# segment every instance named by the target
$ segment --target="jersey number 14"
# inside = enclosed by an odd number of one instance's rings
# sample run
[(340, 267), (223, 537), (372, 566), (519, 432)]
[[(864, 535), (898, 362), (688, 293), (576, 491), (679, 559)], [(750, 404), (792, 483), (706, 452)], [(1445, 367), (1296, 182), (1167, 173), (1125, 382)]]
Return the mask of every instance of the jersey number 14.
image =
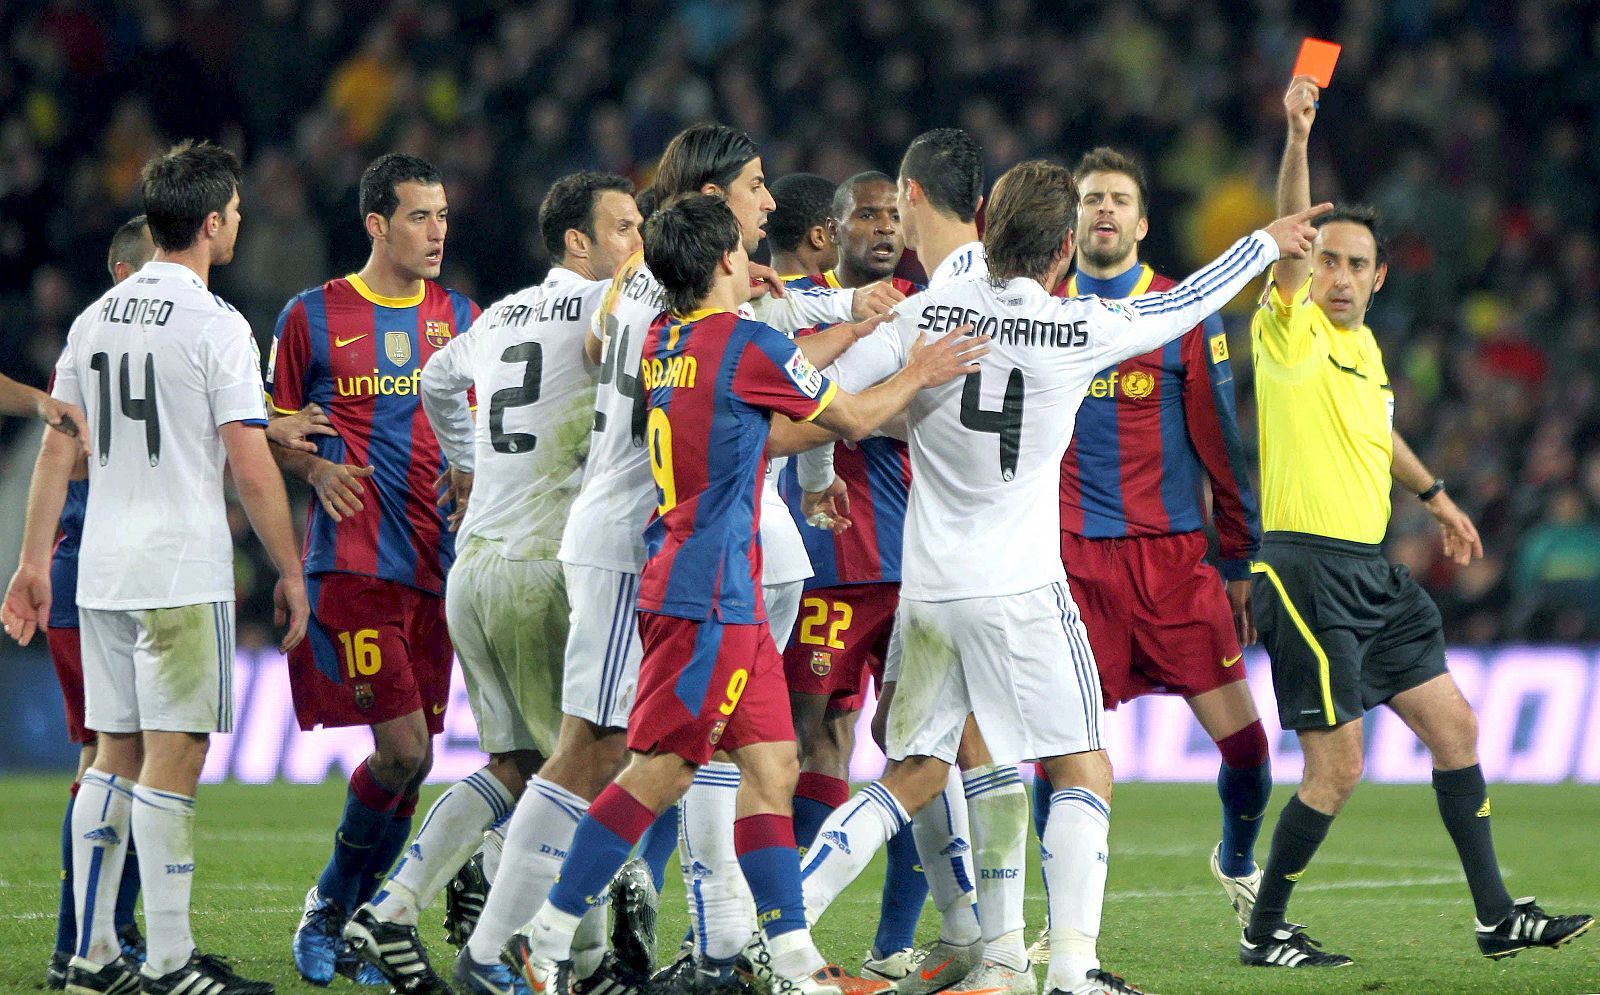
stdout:
[[(153, 354), (145, 355), (143, 398), (131, 397), (130, 356), (125, 352), (120, 359), (119, 382), (119, 411), (128, 419), (144, 422), (149, 466), (157, 466), (160, 461), (161, 437)], [(109, 459), (112, 430), (111, 362), (108, 353), (98, 352), (91, 357), (90, 366), (98, 375), (99, 412), (96, 441), (99, 465), (105, 466)]]

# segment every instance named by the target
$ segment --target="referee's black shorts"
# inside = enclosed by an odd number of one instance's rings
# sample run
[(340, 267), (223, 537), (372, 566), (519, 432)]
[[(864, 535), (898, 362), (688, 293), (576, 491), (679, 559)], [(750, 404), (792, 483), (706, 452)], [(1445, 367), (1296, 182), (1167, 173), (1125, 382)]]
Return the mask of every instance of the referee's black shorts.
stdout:
[(1286, 729), (1327, 728), (1362, 717), (1367, 710), (1446, 672), (1442, 619), (1434, 602), (1417, 584), (1406, 567), (1385, 561), (1377, 546), (1294, 532), (1267, 532), (1257, 560), (1253, 565), (1253, 619), (1270, 658), (1281, 726)]

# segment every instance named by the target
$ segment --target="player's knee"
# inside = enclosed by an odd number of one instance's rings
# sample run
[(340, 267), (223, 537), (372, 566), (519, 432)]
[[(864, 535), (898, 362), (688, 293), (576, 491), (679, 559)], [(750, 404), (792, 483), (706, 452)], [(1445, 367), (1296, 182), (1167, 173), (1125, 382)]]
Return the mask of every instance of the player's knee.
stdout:
[(1223, 762), (1227, 767), (1239, 770), (1250, 770), (1268, 762), (1269, 758), (1268, 742), (1261, 721), (1257, 719), (1241, 729), (1216, 741)]
[(388, 785), (404, 785), (416, 781), (426, 774), (431, 766), (431, 751), (425, 738), (420, 741), (397, 737), (392, 741), (381, 746), (376, 750), (369, 761), (369, 767), (379, 780)]
[(931, 757), (908, 757), (904, 761), (894, 764), (882, 779), (882, 783), (910, 814), (914, 814), (941, 794), (949, 780), (950, 765)]

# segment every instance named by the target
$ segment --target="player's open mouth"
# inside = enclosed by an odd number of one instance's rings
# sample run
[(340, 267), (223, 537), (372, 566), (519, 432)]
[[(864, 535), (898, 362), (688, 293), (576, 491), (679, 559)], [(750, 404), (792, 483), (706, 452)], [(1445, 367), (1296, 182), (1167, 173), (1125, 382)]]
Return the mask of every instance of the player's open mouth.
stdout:
[(427, 253), (424, 257), (426, 261), (436, 263), (442, 261), (442, 250), (438, 250)]
[(879, 258), (886, 259), (891, 258), (894, 252), (892, 243), (883, 243), (873, 247), (871, 251), (874, 256)]
[(1112, 236), (1116, 235), (1118, 231), (1115, 225), (1108, 222), (1095, 225), (1092, 229), (1092, 233)]

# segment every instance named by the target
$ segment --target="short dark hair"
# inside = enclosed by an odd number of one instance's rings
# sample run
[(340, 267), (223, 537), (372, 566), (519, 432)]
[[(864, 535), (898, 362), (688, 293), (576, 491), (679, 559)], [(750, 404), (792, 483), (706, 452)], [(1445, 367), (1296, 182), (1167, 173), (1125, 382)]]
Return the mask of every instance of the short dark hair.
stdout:
[(996, 183), (988, 209), (983, 241), (990, 271), (996, 279), (1045, 276), (1060, 255), (1075, 222), (1078, 199), (1076, 185), (1071, 172), (1064, 166), (1042, 160), (1029, 160), (1012, 167)]
[(918, 182), (934, 206), (968, 223), (974, 221), (983, 190), (983, 166), (982, 149), (971, 135), (959, 128), (938, 128), (923, 133), (912, 140), (900, 164), (900, 177)]
[(883, 172), (875, 170), (867, 170), (851, 176), (837, 187), (830, 209), (831, 216), (838, 221), (846, 221), (846, 215), (852, 212), (857, 188), (868, 183), (882, 183), (894, 186), (895, 180)]
[(1099, 146), (1084, 154), (1073, 171), (1074, 183), (1080, 183), (1087, 174), (1098, 172), (1116, 173), (1128, 176), (1134, 183), (1138, 192), (1140, 217), (1147, 217), (1149, 204), (1147, 180), (1143, 167), (1134, 158), (1108, 146)]
[(652, 186), (639, 191), (635, 197), (636, 205), (641, 215), (642, 221), (647, 220), (655, 211), (658, 205), (658, 195), (656, 187)]
[(405, 153), (391, 152), (378, 157), (364, 171), (359, 184), (359, 212), (363, 221), (370, 214), (376, 213), (387, 220), (391, 219), (399, 204), (396, 186), (404, 182), (418, 182), (426, 185), (443, 184), (442, 175), (431, 163), (419, 157)]
[(240, 162), (231, 151), (204, 141), (199, 143), (184, 141), (151, 158), (141, 170), (141, 184), (146, 217), (154, 245), (165, 251), (180, 251), (190, 248), (196, 240), (201, 226), (210, 214), (224, 211), (237, 189), (241, 175)]
[(756, 144), (745, 132), (717, 123), (702, 123), (687, 128), (670, 141), (659, 162), (655, 180), (656, 195), (662, 201), (681, 194), (698, 193), (705, 184), (710, 183), (726, 189), (737, 177), (746, 164), (760, 155)]
[(1382, 265), (1386, 263), (1389, 249), (1387, 234), (1384, 230), (1381, 218), (1376, 208), (1368, 205), (1350, 204), (1352, 205), (1336, 205), (1334, 209), (1311, 222), (1314, 227), (1320, 228), (1328, 223), (1339, 222), (1353, 223), (1366, 227), (1371, 234), (1374, 241), (1376, 254), (1375, 265)]
[(797, 173), (784, 176), (773, 183), (770, 188), (776, 207), (768, 216), (765, 227), (773, 246), (787, 252), (795, 251), (807, 231), (814, 227), (824, 225), (828, 218), (835, 191), (834, 184), (822, 176), (809, 173)]
[(148, 257), (143, 252), (147, 219), (143, 213), (131, 218), (118, 227), (111, 240), (107, 260), (108, 269), (115, 277), (115, 267), (119, 262), (132, 266), (148, 261)]
[(678, 312), (689, 312), (710, 292), (716, 268), (725, 254), (735, 251), (742, 243), (742, 231), (737, 219), (723, 198), (712, 195), (692, 193), (669, 200), (653, 213), (643, 232), (645, 261), (651, 273), (662, 285), (669, 307)]
[(582, 171), (561, 177), (553, 184), (540, 205), (538, 219), (545, 245), (553, 261), (560, 262), (565, 256), (565, 232), (576, 228), (593, 240), (596, 236), (594, 211), (603, 192), (616, 191), (632, 197), (635, 191), (632, 181), (618, 174), (593, 171)]

